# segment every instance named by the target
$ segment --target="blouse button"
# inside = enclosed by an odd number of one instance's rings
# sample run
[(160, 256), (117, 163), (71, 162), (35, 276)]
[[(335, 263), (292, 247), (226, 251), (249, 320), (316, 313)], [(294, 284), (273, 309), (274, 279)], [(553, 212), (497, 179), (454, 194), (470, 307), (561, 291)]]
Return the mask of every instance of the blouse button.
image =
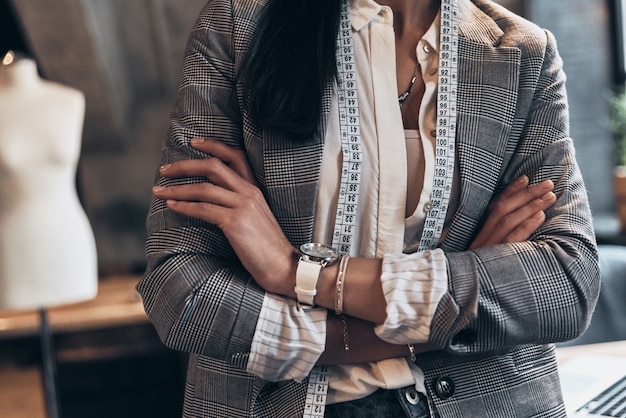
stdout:
[(427, 213), (431, 211), (433, 207), (432, 202), (428, 201), (430, 202), (425, 203), (423, 209), (425, 213)]
[(436, 74), (438, 72), (438, 68), (434, 67), (430, 69), (429, 73), (431, 76)]
[(427, 52), (425, 53), (430, 54), (432, 50), (430, 45), (429, 44), (425, 44), (423, 47), (424, 52)]

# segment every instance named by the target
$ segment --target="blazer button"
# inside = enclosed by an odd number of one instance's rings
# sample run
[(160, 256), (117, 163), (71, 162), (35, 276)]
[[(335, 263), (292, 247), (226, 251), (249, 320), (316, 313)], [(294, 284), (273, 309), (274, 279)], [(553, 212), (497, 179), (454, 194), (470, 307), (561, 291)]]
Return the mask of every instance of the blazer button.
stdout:
[(434, 384), (435, 391), (440, 398), (444, 399), (448, 399), (454, 395), (455, 391), (455, 385), (453, 381), (450, 377), (444, 376), (437, 379)]

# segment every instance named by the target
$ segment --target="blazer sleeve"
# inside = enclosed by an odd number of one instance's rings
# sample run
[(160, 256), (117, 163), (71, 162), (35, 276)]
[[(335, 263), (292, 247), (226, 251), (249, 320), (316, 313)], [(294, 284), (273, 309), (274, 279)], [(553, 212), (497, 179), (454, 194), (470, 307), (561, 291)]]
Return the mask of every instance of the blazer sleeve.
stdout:
[[(147, 270), (138, 287), (147, 313), (164, 344), (174, 349), (208, 356), (225, 362), (242, 369), (246, 368), (248, 355), (264, 294), (241, 265), (221, 231), (216, 226), (176, 214), (169, 210), (162, 201), (152, 199), (146, 222), (148, 237), (146, 245)], [(218, 139), (234, 147), (242, 147), (242, 119), (235, 86), (236, 75), (233, 9), (230, 1), (212, 1), (205, 6), (189, 36), (178, 91), (162, 153), (162, 165), (184, 159), (207, 157), (191, 149), (188, 141), (196, 136)], [(202, 181), (198, 179), (169, 180), (156, 175), (156, 185), (168, 185)]]
[[(556, 41), (549, 32), (536, 30), (534, 38), (523, 40), (520, 79), (524, 86), (535, 86), (518, 101), (517, 116), (519, 129), (513, 129), (508, 147), (513, 148), (512, 154), (504, 166), (496, 190), (501, 190), (514, 179), (523, 174), (528, 175), (532, 183), (551, 178), (555, 184), (556, 204), (546, 211), (547, 220), (530, 239), (524, 242), (491, 246), (472, 251), (447, 251), (449, 275), (448, 291), (438, 306), (431, 327), (431, 341), (451, 352), (458, 354), (493, 351), (521, 344), (542, 344), (568, 340), (579, 336), (588, 326), (599, 292), (599, 277), (598, 258), (587, 195), (569, 134), (568, 110), (562, 61), (556, 49)], [(471, 234), (477, 234), (479, 223)]]

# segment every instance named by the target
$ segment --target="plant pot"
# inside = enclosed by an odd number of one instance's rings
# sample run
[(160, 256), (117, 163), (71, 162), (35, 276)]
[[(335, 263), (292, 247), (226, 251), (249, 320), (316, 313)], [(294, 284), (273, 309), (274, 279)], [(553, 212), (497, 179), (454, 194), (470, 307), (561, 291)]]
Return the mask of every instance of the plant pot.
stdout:
[(626, 166), (620, 166), (615, 169), (614, 174), (614, 186), (616, 206), (618, 217), (620, 222), (620, 226), (622, 233), (626, 232)]

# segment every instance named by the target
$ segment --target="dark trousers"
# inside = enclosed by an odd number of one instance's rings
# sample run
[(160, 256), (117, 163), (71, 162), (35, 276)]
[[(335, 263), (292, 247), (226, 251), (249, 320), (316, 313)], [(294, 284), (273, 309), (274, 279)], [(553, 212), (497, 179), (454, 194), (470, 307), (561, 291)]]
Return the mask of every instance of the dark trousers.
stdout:
[(404, 389), (390, 390), (380, 389), (367, 397), (353, 401), (335, 404), (327, 405), (325, 411), (325, 418), (429, 418), (430, 416), (427, 400), (425, 396), (418, 393), (413, 387), (403, 388)]

